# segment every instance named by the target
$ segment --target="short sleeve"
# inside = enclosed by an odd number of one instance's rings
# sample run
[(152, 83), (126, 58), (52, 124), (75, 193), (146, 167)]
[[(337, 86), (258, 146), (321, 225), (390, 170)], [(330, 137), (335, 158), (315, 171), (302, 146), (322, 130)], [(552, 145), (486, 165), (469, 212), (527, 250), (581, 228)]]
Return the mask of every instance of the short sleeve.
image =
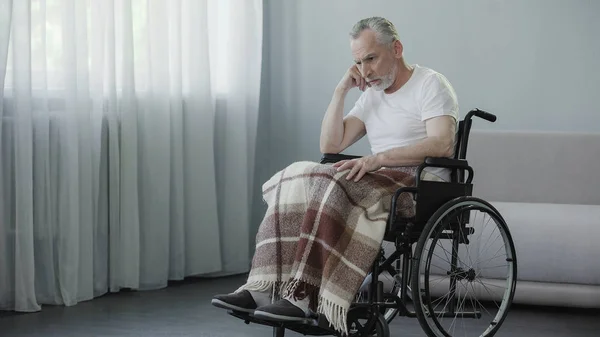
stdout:
[(352, 117), (350, 116), (355, 117), (359, 119), (364, 123), (367, 116), (366, 115), (368, 110), (367, 107), (367, 98), (369, 89), (368, 91), (363, 92), (359, 98), (356, 102), (354, 106), (349, 112), (346, 116), (345, 118)]
[(459, 107), (457, 98), (454, 90), (449, 82), (443, 75), (437, 73), (432, 75), (425, 81), (422, 92), (420, 105), (421, 107), (421, 120), (425, 121), (432, 118), (447, 115), (453, 116), (457, 121), (459, 117)]

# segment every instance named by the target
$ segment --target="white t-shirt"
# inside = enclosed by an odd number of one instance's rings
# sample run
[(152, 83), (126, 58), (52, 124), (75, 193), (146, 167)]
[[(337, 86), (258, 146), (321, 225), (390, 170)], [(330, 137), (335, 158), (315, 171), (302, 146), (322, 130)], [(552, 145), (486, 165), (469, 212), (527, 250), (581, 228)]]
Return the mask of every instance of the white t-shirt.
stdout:
[[(448, 80), (441, 74), (429, 68), (414, 64), (414, 70), (409, 80), (398, 90), (391, 94), (369, 88), (362, 94), (346, 117), (353, 116), (359, 118), (365, 125), (372, 152), (376, 154), (393, 148), (407, 146), (418, 142), (427, 137), (425, 121), (431, 118), (446, 115), (453, 116), (458, 124), (459, 116), (459, 108), (455, 92)], [(449, 170), (437, 168), (428, 168), (427, 171), (436, 175), (445, 180), (449, 180)]]

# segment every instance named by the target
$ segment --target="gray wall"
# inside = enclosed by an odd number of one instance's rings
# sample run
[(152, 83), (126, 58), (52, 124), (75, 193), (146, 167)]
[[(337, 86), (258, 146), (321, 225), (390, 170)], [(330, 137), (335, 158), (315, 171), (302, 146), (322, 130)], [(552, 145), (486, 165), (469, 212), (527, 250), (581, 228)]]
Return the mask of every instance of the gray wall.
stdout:
[[(600, 0), (427, 0), (423, 1), (307, 0), (265, 0), (265, 40), (260, 130), (257, 156), (263, 160), (265, 166), (256, 173), (256, 189), (274, 172), (297, 160), (319, 160), (318, 138), (321, 120), (335, 86), (352, 61), (347, 34), (352, 25), (361, 18), (374, 15), (385, 16), (396, 24), (404, 44), (406, 61), (431, 67), (445, 74), (456, 88), (463, 115), (470, 109), (478, 107), (497, 114), (499, 118), (493, 125), (483, 121), (474, 124), (474, 128), (501, 130), (544, 130), (600, 133), (600, 37), (600, 20), (596, 20), (600, 12)], [(368, 143), (363, 140), (346, 152), (368, 153)], [(355, 90), (347, 98), (345, 111), (349, 110), (359, 93)], [(259, 201), (254, 223), (259, 223), (263, 210)]]

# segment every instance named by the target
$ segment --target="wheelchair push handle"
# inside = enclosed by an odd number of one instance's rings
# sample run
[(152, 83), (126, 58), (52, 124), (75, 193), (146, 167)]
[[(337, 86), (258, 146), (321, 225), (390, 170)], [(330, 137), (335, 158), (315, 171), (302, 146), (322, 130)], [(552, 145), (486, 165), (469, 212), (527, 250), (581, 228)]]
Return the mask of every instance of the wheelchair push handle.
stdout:
[(473, 115), (481, 118), (493, 123), (494, 122), (496, 121), (497, 117), (494, 115), (485, 111), (478, 109), (473, 109), (469, 114), (469, 115)]

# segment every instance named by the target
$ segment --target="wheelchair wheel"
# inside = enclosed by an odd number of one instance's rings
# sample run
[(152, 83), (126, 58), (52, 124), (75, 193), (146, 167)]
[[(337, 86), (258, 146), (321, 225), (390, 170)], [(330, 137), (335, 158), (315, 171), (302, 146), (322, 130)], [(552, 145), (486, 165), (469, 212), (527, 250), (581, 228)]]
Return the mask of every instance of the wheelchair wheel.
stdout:
[(507, 225), (497, 210), (486, 201), (473, 197), (461, 197), (444, 204), (429, 220), (420, 236), (414, 255), (414, 267), (412, 271), (412, 290), (416, 313), (420, 324), (428, 336), (481, 336), (485, 337), (492, 336), (497, 332), (506, 317), (513, 299), (517, 280), (517, 263), (514, 245)]

